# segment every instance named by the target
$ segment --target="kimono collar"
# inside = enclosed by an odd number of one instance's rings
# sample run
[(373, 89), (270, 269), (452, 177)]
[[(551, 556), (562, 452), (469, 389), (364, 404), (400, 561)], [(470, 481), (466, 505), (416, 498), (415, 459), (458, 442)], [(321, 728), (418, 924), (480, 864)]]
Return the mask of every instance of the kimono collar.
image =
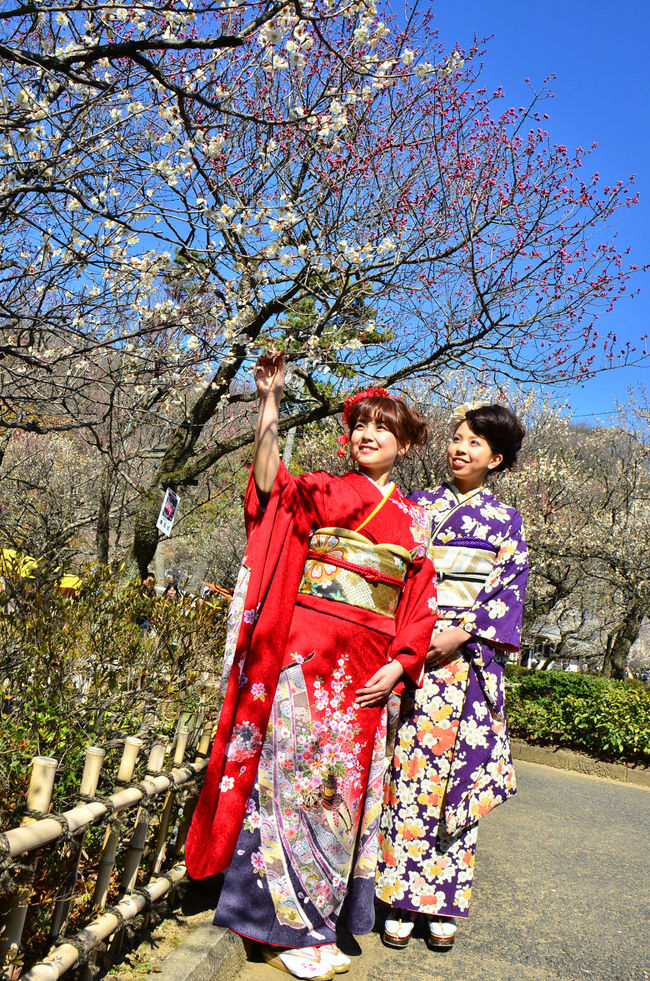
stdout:
[(365, 473), (361, 473), (361, 475), (371, 482), (382, 495), (382, 496), (387, 497), (391, 493), (395, 486), (395, 481), (389, 481), (384, 485), (380, 486), (371, 478)]
[(481, 485), (477, 488), (475, 488), (466, 493), (461, 492), (459, 488), (454, 484), (447, 483), (445, 485), (456, 499), (459, 503), (463, 503), (473, 497), (485, 490), (484, 485)]

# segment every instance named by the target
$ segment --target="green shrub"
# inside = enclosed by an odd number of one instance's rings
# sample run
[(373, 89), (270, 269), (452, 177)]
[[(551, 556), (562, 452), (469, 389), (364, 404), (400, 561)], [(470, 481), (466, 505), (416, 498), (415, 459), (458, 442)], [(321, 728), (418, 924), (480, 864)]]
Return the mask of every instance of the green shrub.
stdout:
[(509, 678), (516, 681), (521, 686), (521, 691), (533, 697), (550, 696), (556, 698), (561, 695), (571, 695), (575, 697), (592, 697), (594, 693), (601, 690), (611, 684), (621, 684), (600, 676), (570, 672), (554, 671), (533, 671), (520, 667), (513, 679), (512, 666), (507, 666), (506, 673)]
[(529, 741), (564, 746), (584, 751), (601, 758), (634, 762), (650, 763), (650, 693), (644, 686), (595, 676), (553, 671), (539, 672), (509, 669), (506, 673), (512, 684), (507, 691), (508, 722), (511, 734)]
[[(169, 600), (147, 594), (140, 585), (117, 583), (105, 569), (86, 575), (79, 596), (65, 597), (55, 585), (59, 574), (52, 570), (52, 575), (12, 582), (5, 577), (4, 605), (0, 611), (0, 830), (16, 827), (23, 813), (33, 755), (46, 755), (59, 760), (53, 796), (53, 808), (62, 812), (77, 803), (85, 747), (95, 744), (107, 749), (98, 792), (111, 794), (125, 736), (138, 735), (146, 743), (133, 777), (144, 777), (148, 745), (155, 734), (173, 735), (180, 714), (209, 722), (216, 719), (227, 604)], [(42, 849), (23, 940), (31, 962), (43, 955), (50, 945), (49, 928), (55, 902), (66, 873), (73, 868), (73, 851), (57, 846)], [(68, 930), (73, 933), (88, 921), (97, 857), (102, 845), (105, 827), (88, 829), (74, 891)], [(123, 855), (135, 820), (136, 810), (123, 816), (123, 830), (109, 902), (114, 901)], [(17, 884), (8, 873), (0, 882), (0, 923), (10, 907)]]
[[(59, 810), (71, 805), (78, 789), (85, 747), (93, 744), (114, 746), (113, 756), (120, 754), (123, 737), (134, 733), (146, 739), (156, 733), (171, 735), (181, 712), (216, 714), (217, 686), (223, 647), (226, 607), (185, 601), (177, 602), (146, 594), (139, 584), (117, 583), (105, 569), (86, 575), (79, 596), (64, 596), (55, 586), (56, 577), (6, 583), (4, 610), (0, 611), (0, 828), (13, 827), (23, 805), (31, 758), (37, 754), (59, 759), (54, 799)], [(104, 772), (111, 774), (111, 757), (104, 763)]]

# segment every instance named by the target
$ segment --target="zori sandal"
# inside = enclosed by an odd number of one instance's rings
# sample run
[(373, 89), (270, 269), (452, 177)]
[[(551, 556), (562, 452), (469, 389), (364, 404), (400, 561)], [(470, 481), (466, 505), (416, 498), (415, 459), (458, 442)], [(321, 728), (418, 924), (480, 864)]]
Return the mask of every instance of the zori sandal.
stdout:
[(389, 917), (385, 921), (382, 936), (382, 940), (385, 945), (394, 948), (405, 948), (408, 944), (411, 938), (415, 924), (415, 919), (410, 911), (404, 910), (392, 909)]
[(454, 944), (457, 926), (455, 917), (441, 917), (432, 916), (427, 918), (427, 931), (425, 939), (428, 947), (433, 950), (449, 950)]
[(327, 961), (321, 959), (318, 948), (313, 946), (300, 948), (279, 949), (260, 944), (261, 955), (265, 963), (296, 978), (306, 981), (332, 981), (334, 974)]
[(350, 968), (351, 964), (351, 960), (346, 954), (341, 951), (335, 943), (331, 943), (317, 947), (320, 954), (321, 962), (326, 962), (335, 974), (339, 974), (346, 973)]

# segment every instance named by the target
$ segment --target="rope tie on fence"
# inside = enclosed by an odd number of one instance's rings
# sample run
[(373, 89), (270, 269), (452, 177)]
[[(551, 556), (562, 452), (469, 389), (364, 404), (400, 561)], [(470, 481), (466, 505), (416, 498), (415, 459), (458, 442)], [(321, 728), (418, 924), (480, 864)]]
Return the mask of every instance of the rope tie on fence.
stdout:
[(112, 818), (115, 810), (115, 804), (109, 796), (99, 795), (79, 794), (79, 799), (85, 803), (96, 803), (100, 804), (106, 808), (107, 814), (96, 819), (93, 823), (101, 823), (105, 820)]
[(146, 888), (136, 888), (132, 890), (132, 893), (137, 895), (143, 898), (145, 903), (145, 911), (149, 912), (154, 908), (154, 903), (149, 893)]
[(178, 788), (177, 796), (176, 799), (179, 806), (184, 806), (189, 796), (190, 791), (194, 786), (186, 784)]
[[(33, 870), (32, 866), (18, 862), (10, 859), (5, 869), (0, 869), (0, 896), (4, 898), (17, 896), (27, 888), (25, 879)], [(3, 977), (1, 981), (6, 981)]]
[(119, 784), (122, 789), (131, 789), (131, 788), (139, 790), (142, 794), (144, 799), (149, 799), (157, 795), (155, 790), (154, 790), (143, 781), (120, 781)]
[(12, 894), (17, 890), (17, 886), (12, 875), (22, 867), (11, 858), (9, 842), (4, 832), (0, 832), (0, 895), (5, 894)]
[(9, 841), (5, 833), (0, 831), (0, 870), (6, 869), (10, 863), (10, 848)]
[(41, 820), (50, 818), (56, 821), (59, 825), (61, 829), (61, 833), (60, 837), (64, 843), (69, 844), (74, 841), (78, 832), (72, 832), (68, 819), (64, 813), (53, 810), (45, 812), (28, 808), (24, 812), (24, 816), (37, 820)]
[(175, 888), (178, 884), (178, 881), (173, 878), (169, 873), (161, 872), (156, 873), (156, 878), (160, 879), (164, 879), (169, 885), (171, 889)]
[(126, 928), (128, 921), (117, 907), (113, 906), (107, 906), (102, 910), (102, 915), (109, 914), (115, 917), (118, 921), (114, 933), (118, 931)]
[(53, 943), (55, 947), (66, 945), (70, 945), (76, 949), (78, 956), (76, 966), (85, 965), (89, 960), (91, 955), (96, 950), (97, 944), (92, 937), (84, 940), (78, 936), (69, 937), (64, 935), (54, 939)]
[[(170, 786), (167, 792), (171, 792), (178, 793), (183, 787), (187, 787), (195, 783), (197, 778), (197, 774), (191, 764), (184, 764), (180, 767), (177, 767), (161, 771), (161, 775), (167, 778), (170, 782)], [(177, 784), (174, 778), (174, 774), (178, 774), (179, 770), (190, 770), (191, 776), (182, 784)]]

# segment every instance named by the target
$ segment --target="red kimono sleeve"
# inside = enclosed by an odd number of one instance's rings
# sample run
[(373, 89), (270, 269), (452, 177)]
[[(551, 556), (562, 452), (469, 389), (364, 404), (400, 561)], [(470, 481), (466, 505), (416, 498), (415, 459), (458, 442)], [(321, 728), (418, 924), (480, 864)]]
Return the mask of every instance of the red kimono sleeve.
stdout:
[[(245, 506), (248, 537), (247, 556), (251, 571), (242, 624), (206, 775), (187, 839), (185, 855), (188, 872), (194, 878), (202, 878), (224, 870), (229, 864), (245, 814), (245, 806), (254, 782), (263, 738), (266, 731), (309, 541), (309, 531), (324, 497), (327, 474), (309, 474), (293, 479), (282, 464), (266, 505), (262, 509), (251, 474), (247, 490)], [(246, 728), (252, 748), (244, 761), (229, 752), (232, 733), (237, 729)], [(256, 687), (264, 690), (265, 698), (256, 698), (250, 694)]]
[(423, 557), (415, 560), (407, 581), (396, 615), (396, 634), (391, 643), (388, 653), (388, 660), (397, 659), (402, 665), (407, 676), (416, 687), (420, 687), (423, 679), (425, 659), (434, 625), (437, 619), (436, 581), (434, 567), (429, 558)]

